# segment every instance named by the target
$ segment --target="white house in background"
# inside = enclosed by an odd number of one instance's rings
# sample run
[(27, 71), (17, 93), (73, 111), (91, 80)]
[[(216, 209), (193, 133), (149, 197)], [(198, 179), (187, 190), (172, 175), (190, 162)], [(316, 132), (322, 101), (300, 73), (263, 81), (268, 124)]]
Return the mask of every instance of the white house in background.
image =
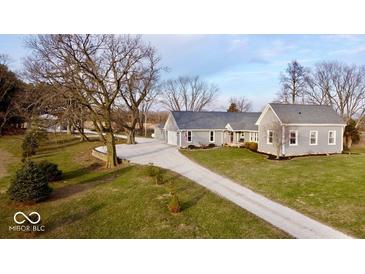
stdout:
[(317, 105), (278, 104), (272, 103), (267, 105), (262, 113), (254, 112), (205, 112), (171, 111), (164, 126), (155, 127), (155, 138), (164, 141), (168, 144), (180, 147), (187, 147), (191, 145), (199, 146), (213, 144), (217, 146), (228, 145), (240, 145), (246, 142), (257, 142), (259, 152), (275, 155), (286, 156), (293, 156), (313, 154), (326, 154), (341, 153), (343, 148), (343, 133), (345, 125), (342, 119), (330, 106)]

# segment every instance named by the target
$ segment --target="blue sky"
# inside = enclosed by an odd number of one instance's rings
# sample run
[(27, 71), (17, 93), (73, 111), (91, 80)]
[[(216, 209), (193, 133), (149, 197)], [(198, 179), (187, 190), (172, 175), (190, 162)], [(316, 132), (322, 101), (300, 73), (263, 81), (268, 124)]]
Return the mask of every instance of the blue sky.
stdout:
[[(162, 63), (170, 69), (169, 73), (164, 74), (164, 78), (172, 78), (182, 75), (198, 75), (205, 80), (216, 84), (220, 89), (220, 94), (217, 100), (215, 108), (223, 111), (227, 106), (227, 99), (231, 96), (245, 96), (253, 102), (254, 110), (260, 110), (267, 103), (274, 99), (276, 93), (279, 89), (279, 75), (285, 68), (287, 63), (294, 59), (298, 60), (303, 66), (310, 66), (320, 61), (327, 60), (335, 60), (352, 64), (365, 64), (365, 35), (143, 35), (143, 38), (157, 48), (162, 58)], [(22, 70), (22, 59), (29, 53), (24, 46), (24, 35), (0, 35), (0, 53), (8, 53), (12, 59), (11, 66), (13, 70)]]

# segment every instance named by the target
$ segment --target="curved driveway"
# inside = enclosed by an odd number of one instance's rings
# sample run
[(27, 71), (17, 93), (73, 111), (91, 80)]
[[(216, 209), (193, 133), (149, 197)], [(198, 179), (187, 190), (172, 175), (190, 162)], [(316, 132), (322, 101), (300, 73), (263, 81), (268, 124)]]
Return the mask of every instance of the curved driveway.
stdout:
[[(350, 237), (332, 228), (310, 218), (294, 210), (280, 204), (272, 201), (236, 183), (201, 166), (185, 157), (178, 151), (176, 147), (151, 139), (143, 138), (137, 138), (138, 145), (117, 145), (117, 153), (119, 158), (126, 159), (139, 164), (145, 164), (152, 163), (157, 166), (174, 171), (190, 179), (234, 203), (268, 222), (286, 232), (296, 238), (350, 238)], [(97, 150), (104, 152), (106, 147), (99, 147)]]

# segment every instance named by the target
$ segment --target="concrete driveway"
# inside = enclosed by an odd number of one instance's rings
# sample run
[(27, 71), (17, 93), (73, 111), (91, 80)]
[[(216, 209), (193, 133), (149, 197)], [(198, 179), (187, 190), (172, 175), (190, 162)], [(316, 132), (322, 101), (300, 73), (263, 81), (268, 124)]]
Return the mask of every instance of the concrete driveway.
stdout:
[[(117, 151), (118, 157), (129, 160), (138, 164), (145, 164), (152, 163), (157, 166), (174, 171), (190, 179), (245, 209), (284, 231), (296, 238), (308, 238), (313, 239), (320, 238), (324, 239), (333, 238), (350, 238), (350, 237), (332, 228), (310, 218), (296, 211), (264, 197), (233, 181), (215, 173), (195, 163), (184, 156), (174, 147), (152, 139), (142, 138), (137, 138), (138, 145), (117, 145)], [(105, 147), (100, 147), (96, 149), (105, 153)]]

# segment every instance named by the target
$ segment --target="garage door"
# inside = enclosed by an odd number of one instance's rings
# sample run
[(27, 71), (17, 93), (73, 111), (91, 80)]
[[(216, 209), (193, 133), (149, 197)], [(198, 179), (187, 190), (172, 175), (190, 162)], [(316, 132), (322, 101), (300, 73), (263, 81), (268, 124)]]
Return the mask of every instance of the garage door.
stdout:
[(168, 130), (167, 143), (173, 145), (177, 145), (177, 132), (175, 131), (169, 131)]

